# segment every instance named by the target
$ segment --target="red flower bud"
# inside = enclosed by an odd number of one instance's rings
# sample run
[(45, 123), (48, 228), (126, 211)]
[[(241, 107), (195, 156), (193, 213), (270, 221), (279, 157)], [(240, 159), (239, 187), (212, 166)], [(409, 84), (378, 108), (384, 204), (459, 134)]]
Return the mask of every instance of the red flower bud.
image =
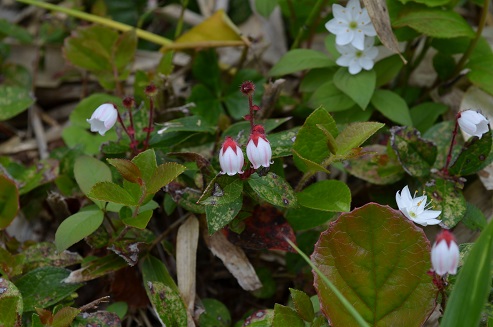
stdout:
[(246, 95), (250, 95), (254, 93), (255, 89), (255, 86), (253, 82), (249, 81), (246, 81), (241, 84), (240, 89), (241, 92)]

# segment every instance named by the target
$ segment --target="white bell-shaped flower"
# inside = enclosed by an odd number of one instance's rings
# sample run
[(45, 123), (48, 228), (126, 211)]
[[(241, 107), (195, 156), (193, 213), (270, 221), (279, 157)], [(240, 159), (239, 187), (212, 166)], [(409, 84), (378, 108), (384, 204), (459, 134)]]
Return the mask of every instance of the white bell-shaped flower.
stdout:
[(443, 230), (437, 237), (431, 251), (431, 258), (433, 269), (438, 275), (442, 276), (448, 273), (451, 274), (456, 274), (459, 261), (460, 253), (459, 248), (452, 233), (447, 230)]
[(231, 176), (239, 173), (243, 173), (242, 168), (244, 164), (244, 156), (242, 151), (235, 140), (234, 141), (229, 135), (225, 140), (221, 148), (219, 155), (219, 160), (222, 171), (220, 172), (223, 174), (227, 174)]
[(265, 167), (269, 167), (271, 163), (272, 153), (271, 147), (269, 142), (265, 136), (265, 132), (264, 127), (260, 125), (255, 125), (248, 141), (246, 152), (247, 152), (247, 156), (253, 167), (255, 170), (261, 166)]
[(101, 135), (104, 135), (107, 131), (113, 127), (117, 120), (118, 116), (117, 108), (114, 104), (106, 103), (99, 106), (93, 113), (90, 119), (87, 119), (87, 121), (90, 125), (91, 132), (97, 132)]
[(487, 133), (489, 130), (489, 123), (485, 116), (478, 112), (473, 110), (466, 110), (458, 113), (458, 123), (462, 131), (472, 136), (476, 136), (481, 138), (483, 134)]

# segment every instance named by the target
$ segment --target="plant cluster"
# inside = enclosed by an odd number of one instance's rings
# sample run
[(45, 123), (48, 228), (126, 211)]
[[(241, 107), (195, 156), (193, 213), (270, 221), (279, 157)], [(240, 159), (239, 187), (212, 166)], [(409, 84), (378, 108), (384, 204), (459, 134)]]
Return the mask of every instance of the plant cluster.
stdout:
[[(178, 7), (150, 1), (121, 2), (108, 0), (73, 7), (34, 0), (16, 0), (37, 9), (58, 12), (37, 28), (36, 35), (6, 20), (0, 20), (0, 128), (8, 130), (25, 110), (32, 117), (48, 117), (37, 81), (45, 66), (43, 54), (53, 47), (59, 49), (71, 70), (64, 75), (94, 88), (74, 103), (56, 144), (30, 164), (15, 152), (0, 155), (0, 326), (259, 326), (419, 326), (436, 322), (443, 326), (493, 325), (491, 300), (493, 233), (490, 202), (483, 211), (469, 192), (485, 193), (492, 188), (493, 138), (489, 122), (493, 115), (493, 51), (484, 34), (491, 1), (422, 0), (302, 1), (281, 0), (229, 1), (229, 10), (208, 10), (201, 1), (181, 1), (176, 23), (156, 32), (161, 13)], [(291, 47), (269, 62), (255, 38), (239, 31), (250, 17), (266, 23), (278, 20), (281, 36)], [(14, 60), (8, 52), (23, 43), (37, 49), (32, 73)], [(151, 67), (135, 68), (144, 48), (157, 59)], [(202, 13), (205, 17), (193, 27), (187, 25), (187, 13)], [(21, 223), (31, 226), (31, 235), (23, 237), (18, 230)], [(36, 238), (32, 226), (42, 224), (45, 235)], [(464, 230), (478, 238), (463, 239)], [(45, 139), (36, 134), (39, 145)]]

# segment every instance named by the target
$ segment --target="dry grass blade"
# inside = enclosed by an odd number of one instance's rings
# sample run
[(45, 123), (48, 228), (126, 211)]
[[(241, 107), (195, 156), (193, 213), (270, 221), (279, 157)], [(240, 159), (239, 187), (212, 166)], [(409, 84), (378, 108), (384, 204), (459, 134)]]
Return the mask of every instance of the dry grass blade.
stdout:
[(381, 41), (385, 47), (398, 54), (404, 63), (407, 64), (407, 62), (400, 52), (397, 40), (392, 30), (386, 2), (385, 0), (363, 0), (363, 2), (368, 11), (369, 15), (377, 33)]
[(196, 267), (197, 249), (199, 234), (199, 223), (196, 217), (191, 216), (181, 225), (177, 233), (176, 254), (177, 278), (179, 290), (186, 305), (189, 314), (193, 313), (196, 288)]
[(211, 250), (213, 254), (221, 259), (226, 267), (233, 275), (237, 280), (239, 284), (244, 290), (251, 291), (258, 289), (263, 286), (262, 285), (255, 271), (255, 270), (242, 249), (228, 241), (226, 237), (220, 231), (210, 236), (206, 235), (204, 236), (207, 244)]

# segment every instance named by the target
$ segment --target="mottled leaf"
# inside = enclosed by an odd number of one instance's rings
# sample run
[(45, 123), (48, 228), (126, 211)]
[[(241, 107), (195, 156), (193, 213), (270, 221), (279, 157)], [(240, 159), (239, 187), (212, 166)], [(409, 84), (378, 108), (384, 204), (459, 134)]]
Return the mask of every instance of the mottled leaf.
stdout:
[(256, 173), (250, 176), (248, 183), (253, 190), (261, 199), (274, 205), (287, 208), (296, 206), (296, 197), (291, 187), (285, 179), (271, 172), (270, 172), (265, 176), (260, 176)]
[(242, 197), (238, 197), (230, 203), (222, 204), (218, 204), (214, 205), (210, 204), (205, 206), (205, 210), (208, 229), (209, 235), (211, 235), (225, 226), (235, 218), (241, 209), (243, 204)]
[(467, 209), (467, 204), (462, 192), (453, 181), (446, 180), (439, 178), (434, 178), (425, 183), (425, 187), (426, 195), (430, 196), (433, 202), (434, 209), (443, 211), (439, 217), (442, 221), (442, 225), (449, 229), (454, 227), (457, 223), (463, 219)]
[(488, 133), (483, 134), (481, 139), (473, 137), (464, 144), (462, 151), (449, 169), (449, 174), (451, 175), (464, 176), (473, 174), (484, 168), (489, 164), (488, 157), (491, 151), (492, 143), (492, 134), (490, 130)]
[(404, 170), (412, 176), (421, 177), (429, 175), (437, 156), (437, 148), (433, 142), (424, 140), (416, 129), (409, 127), (396, 127), (391, 128), (391, 144)]
[(0, 312), (2, 313), (0, 316), (0, 326), (22, 326), (23, 303), (23, 300), (21, 294), (16, 286), (11, 282), (5, 278), (0, 278)]

